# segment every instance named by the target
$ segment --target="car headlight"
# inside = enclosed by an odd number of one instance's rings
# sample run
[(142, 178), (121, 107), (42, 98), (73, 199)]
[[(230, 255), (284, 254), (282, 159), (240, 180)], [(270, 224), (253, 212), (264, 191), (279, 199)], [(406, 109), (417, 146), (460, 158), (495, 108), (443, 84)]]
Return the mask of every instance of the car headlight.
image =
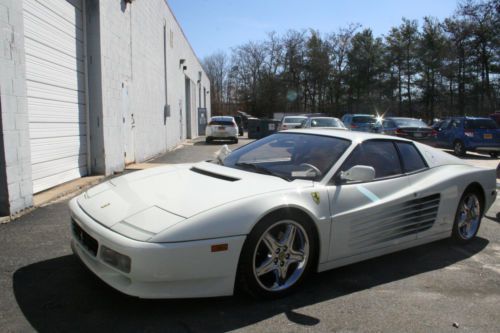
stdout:
[(131, 267), (131, 261), (130, 257), (126, 256), (106, 247), (107, 246), (101, 245), (100, 252), (100, 256), (102, 260), (111, 266), (117, 268), (117, 269), (126, 273), (130, 273)]

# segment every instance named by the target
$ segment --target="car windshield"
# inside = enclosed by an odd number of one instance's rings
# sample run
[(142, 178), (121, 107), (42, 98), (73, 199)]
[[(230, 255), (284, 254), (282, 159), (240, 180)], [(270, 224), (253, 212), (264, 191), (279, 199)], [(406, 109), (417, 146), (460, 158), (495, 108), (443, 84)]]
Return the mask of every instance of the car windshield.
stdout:
[(284, 119), (284, 123), (302, 123), (303, 120), (307, 118), (299, 117), (294, 117), (290, 118), (288, 117)]
[(311, 127), (342, 127), (339, 122), (336, 119), (332, 118), (315, 118), (311, 120)]
[(466, 120), (465, 128), (468, 129), (497, 129), (498, 127), (495, 121), (491, 119), (470, 119)]
[(318, 181), (325, 175), (351, 144), (350, 140), (327, 136), (297, 133), (278, 133), (249, 144), (231, 153), (223, 160), (222, 164), (228, 167), (240, 169), (252, 172), (267, 174), (283, 178), (288, 180), (301, 179), (308, 179)]
[(367, 123), (372, 124), (376, 122), (376, 121), (375, 117), (371, 116), (354, 116), (352, 122), (355, 123)]
[(410, 118), (406, 119), (393, 119), (394, 123), (399, 127), (429, 127), (423, 121), (418, 119), (413, 119)]

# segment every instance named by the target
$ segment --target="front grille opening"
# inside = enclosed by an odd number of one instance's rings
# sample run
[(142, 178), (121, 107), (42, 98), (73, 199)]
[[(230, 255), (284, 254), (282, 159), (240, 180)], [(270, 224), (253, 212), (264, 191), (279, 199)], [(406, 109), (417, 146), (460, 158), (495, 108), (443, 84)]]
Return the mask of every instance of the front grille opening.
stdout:
[(97, 255), (98, 249), (98, 242), (78, 225), (73, 219), (72, 222), (72, 228), (73, 234), (75, 237), (84, 248), (95, 257)]

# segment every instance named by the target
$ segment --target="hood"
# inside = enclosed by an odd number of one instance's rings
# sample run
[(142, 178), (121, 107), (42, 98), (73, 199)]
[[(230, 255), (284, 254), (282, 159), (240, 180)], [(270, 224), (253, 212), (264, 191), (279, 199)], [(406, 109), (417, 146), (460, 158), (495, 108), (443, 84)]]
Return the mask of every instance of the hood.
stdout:
[[(289, 189), (297, 186), (296, 182), (287, 182), (281, 178), (238, 170), (206, 162), (202, 162), (194, 164), (188, 164), (159, 167), (136, 172), (120, 177), (112, 179), (89, 190), (78, 198), (78, 204), (88, 215), (101, 224), (118, 232), (135, 239), (147, 239), (161, 231), (183, 220), (213, 208), (230, 202), (264, 193)], [(140, 229), (141, 235), (137, 235), (134, 229)]]

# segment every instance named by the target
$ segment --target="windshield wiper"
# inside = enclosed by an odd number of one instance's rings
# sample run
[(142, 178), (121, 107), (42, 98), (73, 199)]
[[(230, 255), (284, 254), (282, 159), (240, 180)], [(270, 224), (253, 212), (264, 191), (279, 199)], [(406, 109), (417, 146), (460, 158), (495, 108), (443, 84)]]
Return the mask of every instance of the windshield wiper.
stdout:
[(292, 179), (281, 174), (274, 172), (273, 171), (255, 164), (249, 163), (236, 163), (235, 166), (242, 167), (246, 169), (252, 169), (259, 173), (273, 176), (278, 177), (287, 181), (290, 182)]

